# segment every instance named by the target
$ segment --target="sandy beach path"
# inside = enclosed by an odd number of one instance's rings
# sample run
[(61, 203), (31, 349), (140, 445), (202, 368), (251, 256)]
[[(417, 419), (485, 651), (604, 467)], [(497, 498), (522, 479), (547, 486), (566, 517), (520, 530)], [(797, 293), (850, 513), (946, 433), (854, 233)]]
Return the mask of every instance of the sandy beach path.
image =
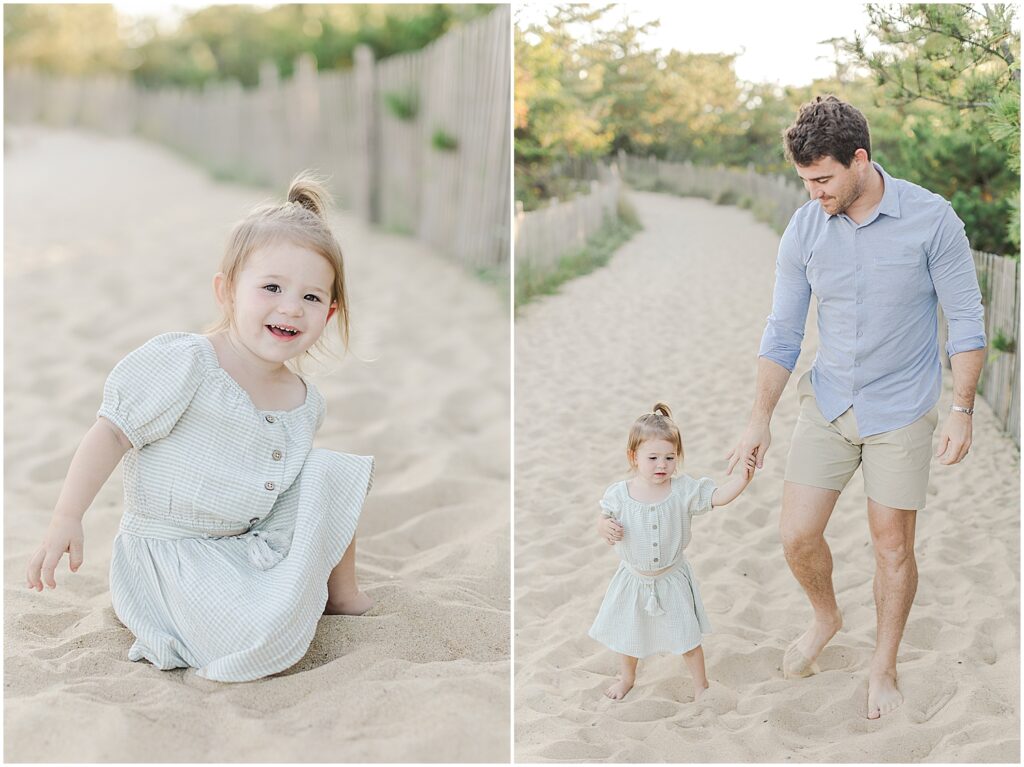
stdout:
[[(725, 480), (725, 456), (741, 433), (750, 410), (758, 345), (770, 304), (778, 236), (745, 211), (698, 200), (635, 192), (632, 198), (645, 227), (600, 270), (566, 284), (559, 293), (527, 307), (516, 320), (515, 365), (515, 617), (516, 759), (520, 761), (651, 762), (1019, 762), (1019, 451), (998, 429), (987, 405), (979, 399), (972, 452), (962, 466), (933, 466), (928, 509), (918, 515), (917, 555), (921, 580), (898, 660), (905, 705), (895, 714), (879, 721), (866, 720), (866, 668), (874, 642), (873, 559), (866, 519), (866, 499), (859, 471), (843, 494), (826, 533), (836, 563), (834, 582), (847, 625), (820, 657), (821, 674), (794, 683), (781, 678), (782, 652), (810, 620), (810, 609), (784, 561), (777, 529), (785, 459), (798, 407), (792, 379), (772, 422), (774, 442), (752, 486), (734, 503), (697, 520), (687, 556), (693, 564), (715, 632), (703, 642), (711, 688), (698, 706), (681, 659), (665, 655), (642, 662), (637, 685), (621, 703), (602, 697), (617, 668), (616, 655), (586, 636), (618, 559), (593, 531), (604, 487), (626, 475), (624, 444), (631, 421), (661, 399), (673, 408), (683, 433), (686, 474)], [(813, 308), (797, 375), (813, 362), (817, 341)], [(940, 406), (947, 408), (951, 395), (948, 375)]]
[(508, 759), (509, 653), (508, 555), (509, 423), (508, 309), (494, 290), (413, 240), (372, 231), (353, 217), (338, 214), (333, 222), (346, 256), (353, 322), (352, 352), (329, 374), (314, 377), (329, 406), (316, 446), (377, 457), (376, 481), (358, 530), (360, 581), (378, 605), (364, 618), (325, 617), (304, 660), (282, 675), (246, 684), (218, 684), (198, 678), (190, 669), (165, 672), (126, 659), (132, 638), (111, 610), (108, 586), (109, 551), (121, 514), (120, 469), (105, 486), (85, 519), (85, 564), (77, 575), (60, 566), (57, 590), (40, 594), (24, 588), (25, 560), (41, 539), (74, 449), (96, 416), (105, 377), (120, 358), (156, 334), (174, 330), (201, 331), (216, 316), (210, 285), (231, 226), (255, 204), (286, 192), (218, 183), (165, 149), (134, 139), (8, 127), (5, 150), (5, 512), (4, 516), (5, 758), (10, 761), (111, 762), (503, 761)]

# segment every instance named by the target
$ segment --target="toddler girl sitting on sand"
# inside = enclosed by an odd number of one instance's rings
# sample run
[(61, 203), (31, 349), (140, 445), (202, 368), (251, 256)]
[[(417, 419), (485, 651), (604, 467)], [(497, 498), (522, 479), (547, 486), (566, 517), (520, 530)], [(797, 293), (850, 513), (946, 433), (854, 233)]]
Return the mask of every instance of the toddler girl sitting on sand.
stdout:
[(600, 502), (603, 513), (597, 527), (602, 537), (618, 551), (621, 560), (588, 635), (620, 654), (620, 680), (605, 691), (607, 698), (622, 699), (634, 685), (638, 659), (662, 652), (682, 654), (694, 682), (694, 701), (699, 700), (708, 686), (701, 643), (702, 635), (712, 631), (693, 572), (683, 553), (691, 538), (691, 518), (734, 500), (747, 486), (754, 475), (753, 457), (746, 462), (744, 472), (717, 488), (711, 478), (694, 479), (684, 474), (674, 477), (683, 456), (682, 437), (667, 405), (657, 403), (652, 412), (639, 417), (631, 427), (625, 455), (635, 476), (609, 486)]
[(136, 638), (128, 658), (145, 659), (161, 669), (196, 667), (200, 676), (218, 681), (247, 681), (287, 669), (305, 655), (321, 614), (362, 614), (373, 601), (358, 589), (355, 574), (355, 531), (362, 503), (372, 481), (373, 459), (312, 448), (313, 436), (324, 420), (324, 399), (314, 386), (285, 365), (309, 353), (333, 317), (347, 346), (348, 307), (341, 249), (326, 220), (326, 191), (305, 172), (292, 181), (286, 204), (261, 206), (236, 225), (213, 287), (224, 316), (209, 335), (176, 332), (159, 335), (125, 357), (108, 376), (98, 417), (75, 453), (41, 547), (31, 556), (26, 573), (29, 589), (55, 588), (54, 570), (65, 552), (74, 573), (83, 563), (83, 515), (119, 461), (124, 457), (124, 514), (114, 544), (110, 572), (111, 599), (117, 616)]

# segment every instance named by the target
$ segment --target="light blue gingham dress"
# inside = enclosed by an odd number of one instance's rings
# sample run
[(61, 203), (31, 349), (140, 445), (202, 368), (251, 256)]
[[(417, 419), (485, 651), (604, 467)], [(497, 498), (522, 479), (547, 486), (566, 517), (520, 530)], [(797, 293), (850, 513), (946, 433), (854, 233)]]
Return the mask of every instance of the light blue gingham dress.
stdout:
[[(623, 526), (623, 538), (614, 547), (620, 558), (619, 567), (611, 581), (589, 635), (616, 652), (639, 658), (663, 652), (682, 654), (701, 645), (702, 635), (712, 631), (692, 568), (684, 556), (684, 550), (691, 541), (691, 517), (709, 512), (716, 484), (709, 478), (693, 479), (685, 474), (672, 478), (669, 496), (656, 504), (640, 502), (630, 496), (626, 480), (608, 487), (600, 503), (603, 513)], [(654, 577), (642, 574), (665, 569)]]
[(121, 428), (133, 445), (123, 460), (124, 514), (114, 543), (110, 574), (111, 597), (115, 613), (137, 639), (128, 652), (131, 660), (145, 659), (161, 669), (195, 667), (200, 676), (217, 681), (248, 681), (281, 671), (296, 663), (308, 649), (327, 600), (327, 579), (353, 538), (364, 498), (372, 483), (373, 458), (312, 448), (313, 435), (324, 419), (324, 398), (308, 380), (305, 403), (289, 411), (259, 411), (243, 388), (220, 367), (213, 346), (204, 335), (168, 332), (149, 341), (120, 362), (106, 379), (100, 415)]

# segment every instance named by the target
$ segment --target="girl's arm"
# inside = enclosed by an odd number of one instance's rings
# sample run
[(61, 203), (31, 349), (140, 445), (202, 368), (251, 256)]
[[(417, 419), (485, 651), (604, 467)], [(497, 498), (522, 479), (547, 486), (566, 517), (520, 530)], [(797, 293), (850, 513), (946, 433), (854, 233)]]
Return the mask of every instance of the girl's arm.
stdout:
[(30, 559), (26, 573), (27, 587), (42, 591), (44, 583), (51, 588), (56, 588), (54, 572), (64, 553), (69, 553), (69, 569), (75, 573), (83, 562), (84, 539), (81, 520), (100, 489), (131, 445), (124, 433), (108, 419), (100, 417), (86, 434), (74, 455), (43, 542)]
[(748, 455), (744, 462), (744, 470), (715, 489), (711, 499), (712, 507), (723, 506), (729, 503), (741, 494), (753, 478), (755, 463), (754, 455)]

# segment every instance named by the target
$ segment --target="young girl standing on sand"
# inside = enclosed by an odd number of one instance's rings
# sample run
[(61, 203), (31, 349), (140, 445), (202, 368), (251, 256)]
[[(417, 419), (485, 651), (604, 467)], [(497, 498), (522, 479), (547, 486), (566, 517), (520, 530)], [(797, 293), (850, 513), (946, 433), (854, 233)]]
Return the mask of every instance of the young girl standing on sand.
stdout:
[(83, 563), (83, 514), (124, 455), (124, 514), (114, 544), (110, 573), (111, 598), (116, 615), (136, 637), (128, 658), (146, 659), (159, 668), (196, 667), (200, 676), (218, 681), (247, 681), (285, 670), (304, 656), (321, 614), (362, 614), (373, 601), (358, 589), (355, 574), (355, 528), (372, 479), (373, 459), (312, 448), (313, 435), (324, 420), (324, 399), (313, 385), (286, 367), (316, 345), (333, 317), (347, 345), (348, 308), (341, 250), (325, 218), (327, 193), (313, 177), (303, 173), (292, 182), (287, 203), (258, 207), (235, 227), (213, 288), (224, 315), (209, 335), (176, 332), (157, 336), (121, 360), (107, 379), (97, 420), (75, 453), (43, 542), (28, 562), (28, 588), (55, 587), (54, 570), (65, 552), (74, 573)]
[(683, 553), (691, 538), (691, 518), (734, 500), (748, 486), (754, 471), (753, 458), (747, 461), (744, 472), (717, 488), (710, 478), (695, 480), (686, 475), (674, 476), (683, 456), (682, 437), (667, 405), (657, 403), (652, 412), (637, 418), (630, 431), (625, 454), (635, 477), (612, 484), (601, 499), (602, 516), (597, 527), (602, 537), (617, 549), (621, 562), (610, 584), (589, 635), (620, 654), (621, 679), (604, 692), (611, 699), (622, 699), (634, 685), (638, 660), (660, 652), (682, 654), (694, 682), (694, 699), (698, 701), (708, 686), (701, 643), (702, 634), (712, 631), (693, 572)]

